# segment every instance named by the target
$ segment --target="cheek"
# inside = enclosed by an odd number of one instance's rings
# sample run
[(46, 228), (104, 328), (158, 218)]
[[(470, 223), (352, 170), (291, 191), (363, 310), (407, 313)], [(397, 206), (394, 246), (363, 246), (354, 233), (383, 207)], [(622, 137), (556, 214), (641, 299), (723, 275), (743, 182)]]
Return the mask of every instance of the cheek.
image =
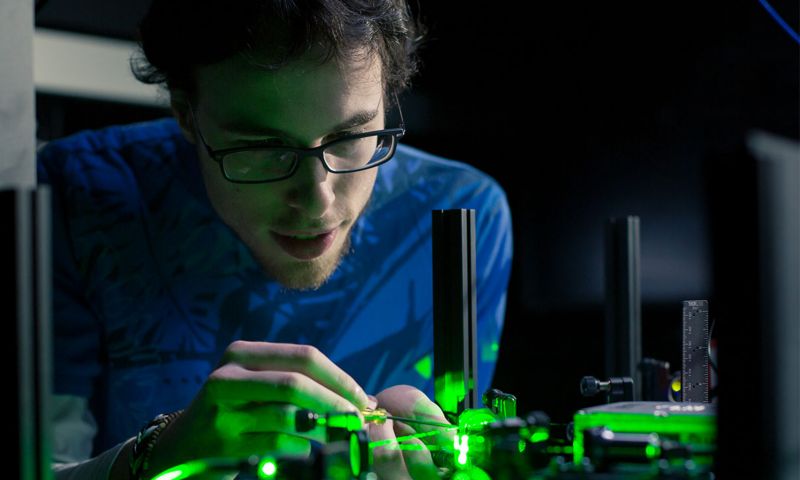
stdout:
[(343, 197), (348, 199), (348, 202), (357, 207), (366, 202), (372, 192), (377, 175), (377, 169), (373, 168), (365, 171), (353, 174), (349, 174), (350, 176), (343, 184)]
[(257, 225), (266, 218), (268, 212), (275, 210), (269, 206), (272, 202), (271, 189), (261, 185), (256, 186), (236, 184), (228, 181), (221, 177), (221, 173), (217, 172), (204, 172), (206, 190), (210, 201), (215, 210), (225, 223), (237, 230), (244, 225), (252, 226)]

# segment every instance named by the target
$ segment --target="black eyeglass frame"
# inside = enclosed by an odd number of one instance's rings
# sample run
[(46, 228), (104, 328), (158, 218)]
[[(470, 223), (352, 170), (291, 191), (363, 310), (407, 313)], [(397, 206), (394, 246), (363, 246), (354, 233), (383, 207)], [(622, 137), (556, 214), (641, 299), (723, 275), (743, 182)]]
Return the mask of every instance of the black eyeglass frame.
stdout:
[[(374, 168), (387, 162), (393, 158), (399, 141), (406, 133), (405, 125), (399, 101), (395, 92), (394, 99), (400, 118), (400, 126), (396, 128), (385, 129), (359, 133), (341, 137), (316, 147), (308, 148), (276, 146), (263, 146), (255, 145), (214, 150), (208, 144), (200, 129), (193, 107), (190, 102), (189, 107), (192, 117), (194, 129), (211, 159), (218, 163), (223, 177), (230, 182), (242, 184), (250, 184), (271, 183), (287, 179), (296, 173), (300, 158), (307, 156), (313, 156), (320, 160), (326, 171), (336, 174), (352, 173)], [(276, 152), (290, 152), (295, 154), (292, 165), (287, 174), (277, 178), (265, 180), (242, 180), (230, 178), (225, 171), (223, 160), (227, 155), (243, 151), (264, 151), (266, 150)], [(333, 169), (324, 158), (324, 150), (335, 144), (356, 139), (378, 135), (389, 135), (392, 139), (391, 151), (385, 159), (356, 169)]]

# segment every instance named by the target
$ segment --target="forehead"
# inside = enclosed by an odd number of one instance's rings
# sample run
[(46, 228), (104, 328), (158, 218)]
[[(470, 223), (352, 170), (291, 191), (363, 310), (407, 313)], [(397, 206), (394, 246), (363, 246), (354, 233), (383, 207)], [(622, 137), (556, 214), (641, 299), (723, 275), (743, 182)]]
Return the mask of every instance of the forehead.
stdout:
[(197, 72), (197, 106), (220, 124), (226, 121), (251, 122), (256, 125), (265, 123), (282, 126), (291, 131), (311, 131), (324, 128), (327, 123), (334, 124), (356, 111), (377, 108), (383, 95), (383, 86), (380, 60), (374, 55), (342, 64), (333, 60), (321, 64), (317, 59), (300, 58), (275, 71), (261, 68), (238, 55), (216, 64), (199, 68)]

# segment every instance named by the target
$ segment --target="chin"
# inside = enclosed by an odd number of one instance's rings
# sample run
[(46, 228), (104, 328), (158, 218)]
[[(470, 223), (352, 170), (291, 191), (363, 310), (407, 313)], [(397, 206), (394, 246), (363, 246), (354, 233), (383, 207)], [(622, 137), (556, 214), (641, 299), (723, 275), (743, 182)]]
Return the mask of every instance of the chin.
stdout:
[(317, 290), (325, 284), (335, 269), (336, 265), (332, 268), (328, 268), (313, 266), (308, 264), (314, 262), (305, 262), (306, 264), (290, 272), (285, 271), (285, 269), (265, 269), (266, 273), (271, 277), (277, 280), (283, 287), (293, 290), (308, 291)]
[(349, 230), (342, 244), (332, 246), (331, 250), (317, 258), (306, 261), (298, 260), (277, 264), (259, 259), (263, 269), (268, 276), (273, 278), (286, 288), (294, 290), (316, 290), (325, 284), (349, 251), (350, 243)]

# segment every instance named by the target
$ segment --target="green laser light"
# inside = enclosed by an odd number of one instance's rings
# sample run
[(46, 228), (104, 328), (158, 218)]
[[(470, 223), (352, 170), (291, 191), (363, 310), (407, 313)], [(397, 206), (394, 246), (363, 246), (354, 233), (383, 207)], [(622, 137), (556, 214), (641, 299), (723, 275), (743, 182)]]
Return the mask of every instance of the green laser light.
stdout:
[(456, 435), (454, 438), (454, 446), (455, 450), (459, 452), (457, 459), (457, 464), (463, 466), (467, 464), (467, 454), (469, 450), (469, 435)]
[(355, 434), (350, 434), (350, 460), (351, 472), (354, 477), (359, 478), (361, 471), (361, 447), (358, 436)]
[(526, 444), (524, 440), (520, 440), (518, 443), (518, 450), (521, 454), (522, 453), (524, 452), (526, 448)]
[(277, 472), (277, 466), (273, 458), (266, 458), (261, 461), (258, 470), (258, 475), (260, 479), (273, 479)]
[(163, 471), (151, 479), (154, 480), (182, 480), (194, 476), (203, 472), (207, 469), (208, 465), (206, 462), (200, 460), (196, 460), (185, 463), (176, 466)]
[(656, 445), (647, 445), (646, 448), (645, 452), (648, 459), (654, 459), (660, 456), (660, 448)]
[(546, 429), (539, 429), (532, 433), (530, 439), (531, 443), (536, 443), (546, 441), (549, 439), (549, 431)]
[(677, 378), (672, 381), (671, 386), (672, 390), (675, 392), (680, 392), (681, 388), (681, 378)]
[(178, 469), (178, 470), (171, 471), (163, 474), (155, 478), (154, 480), (175, 480), (179, 478), (181, 478), (184, 473), (182, 470)]

